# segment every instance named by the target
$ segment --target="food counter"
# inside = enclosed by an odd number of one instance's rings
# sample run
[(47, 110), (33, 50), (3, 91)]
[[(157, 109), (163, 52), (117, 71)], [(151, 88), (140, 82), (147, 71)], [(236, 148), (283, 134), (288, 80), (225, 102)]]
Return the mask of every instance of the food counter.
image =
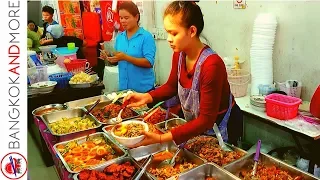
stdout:
[[(165, 110), (159, 107), (149, 111), (147, 108), (144, 112), (133, 109), (127, 108), (122, 115), (124, 123), (113, 125), (107, 123), (110, 118), (116, 117), (121, 109), (122, 100), (118, 100), (112, 103), (112, 99), (107, 98), (102, 95), (70, 102), (63, 103), (66, 109), (50, 109), (50, 111), (42, 111), (42, 113), (35, 113), (35, 122), (38, 126), (41, 133), (53, 158), (58, 171), (60, 179), (64, 180), (77, 179), (75, 180), (100, 179), (129, 179), (133, 178), (144, 163), (146, 158), (152, 157), (151, 163), (147, 165), (146, 170), (141, 179), (195, 179), (199, 180), (222, 179), (244, 179), (239, 171), (248, 169), (252, 164), (240, 164), (243, 162), (247, 162), (252, 159), (252, 155), (243, 150), (227, 144), (233, 150), (230, 152), (226, 152), (221, 149), (216, 138), (209, 136), (199, 136), (189, 140), (177, 156), (174, 166), (170, 166), (158, 167), (161, 161), (172, 158), (178, 147), (174, 142), (152, 145), (130, 149), (117, 138), (122, 137), (122, 139), (140, 137), (141, 128), (146, 128), (150, 131), (160, 133), (164, 133), (187, 122), (170, 113), (167, 122), (165, 118)], [(289, 165), (283, 166), (284, 162), (270, 164), (282, 170), (281, 172), (303, 179), (316, 179), (315, 177), (307, 173), (300, 171)], [(94, 109), (87, 120), (81, 118), (82, 114), (98, 99), (102, 100)], [(261, 167), (266, 161), (267, 155), (261, 155)], [(146, 125), (141, 127), (133, 122), (139, 122)], [(233, 171), (235, 166), (238, 167), (237, 172)]]

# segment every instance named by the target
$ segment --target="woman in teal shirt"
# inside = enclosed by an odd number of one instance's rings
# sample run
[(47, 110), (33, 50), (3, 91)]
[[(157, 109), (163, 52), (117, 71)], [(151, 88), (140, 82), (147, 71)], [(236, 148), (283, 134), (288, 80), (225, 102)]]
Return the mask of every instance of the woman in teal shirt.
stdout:
[(113, 54), (113, 56), (107, 58), (109, 62), (114, 63), (118, 62), (119, 74), (119, 90), (131, 89), (138, 92), (147, 92), (154, 89), (155, 77), (153, 68), (155, 59), (156, 47), (154, 39), (151, 33), (147, 31), (143, 28), (138, 25), (140, 18), (138, 7), (134, 3), (130, 1), (126, 1), (119, 6), (118, 11), (120, 18), (120, 22), (125, 30), (117, 35), (115, 42), (115, 49), (117, 52)]

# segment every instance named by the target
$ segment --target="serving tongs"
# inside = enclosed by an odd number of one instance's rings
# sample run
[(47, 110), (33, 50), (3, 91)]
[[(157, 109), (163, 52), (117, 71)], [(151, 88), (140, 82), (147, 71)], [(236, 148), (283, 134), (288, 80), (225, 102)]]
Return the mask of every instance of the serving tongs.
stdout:
[(153, 155), (150, 155), (144, 162), (141, 167), (137, 170), (136, 174), (133, 176), (132, 180), (140, 180), (141, 177), (145, 172), (148, 166), (152, 161), (153, 159)]

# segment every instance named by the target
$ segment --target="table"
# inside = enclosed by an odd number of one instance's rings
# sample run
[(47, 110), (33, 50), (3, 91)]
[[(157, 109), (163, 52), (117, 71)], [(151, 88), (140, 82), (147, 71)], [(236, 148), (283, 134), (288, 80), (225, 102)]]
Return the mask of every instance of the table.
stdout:
[[(297, 116), (296, 118), (286, 121), (281, 120), (267, 116), (265, 112), (258, 111), (252, 108), (250, 104), (250, 95), (239, 98), (235, 98), (238, 105), (243, 112), (248, 115), (257, 117), (261, 122), (270, 124), (277, 128), (279, 128), (291, 134), (301, 154), (306, 158), (310, 159), (309, 168), (309, 173), (313, 174), (313, 170), (314, 164), (320, 165), (320, 158), (318, 153), (320, 152), (320, 125), (312, 124), (304, 121), (301, 117)], [(300, 142), (297, 136), (301, 136), (301, 135), (309, 139), (311, 150), (309, 153), (305, 152), (305, 151)]]
[(264, 120), (290, 130), (294, 132), (295, 133), (301, 134), (308, 137), (313, 139), (316, 140), (320, 139), (320, 125), (311, 124), (307, 122), (306, 122), (301, 118), (299, 116), (293, 119), (288, 121), (278, 120), (278, 119), (267, 116), (265, 112), (261, 112), (256, 110), (251, 107), (250, 102), (250, 96), (247, 95), (247, 96), (239, 98), (235, 98), (235, 99), (241, 110), (245, 112), (263, 119)]
[[(51, 155), (48, 149), (39, 129), (35, 126), (32, 113), (33, 110), (41, 106), (51, 104), (58, 103), (62, 104), (66, 102), (95, 96), (103, 94), (102, 93), (103, 88), (104, 90), (104, 86), (101, 82), (89, 88), (77, 89), (73, 88), (59, 89), (55, 89), (52, 93), (44, 94), (33, 95), (28, 97), (28, 130), (36, 143), (37, 147), (39, 148), (42, 153), (42, 157), (45, 163), (48, 167), (53, 165), (53, 163)], [(36, 140), (39, 139), (41, 140)]]

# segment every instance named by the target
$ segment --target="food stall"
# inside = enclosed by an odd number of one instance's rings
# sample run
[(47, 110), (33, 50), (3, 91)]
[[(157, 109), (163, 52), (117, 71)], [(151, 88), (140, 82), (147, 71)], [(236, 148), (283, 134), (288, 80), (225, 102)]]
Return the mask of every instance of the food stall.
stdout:
[[(123, 102), (122, 98), (134, 91), (126, 90), (126, 91), (110, 93), (53, 105), (49, 105), (38, 108), (33, 111), (34, 119), (53, 159), (60, 178), (64, 180), (75, 179), (80, 180), (93, 179), (128, 179), (135, 178), (142, 168), (146, 170), (139, 179), (247, 179), (251, 173), (255, 154), (227, 144), (231, 151), (227, 151), (220, 146), (218, 140), (214, 137), (201, 135), (187, 141), (182, 149), (173, 142), (157, 144), (130, 149), (126, 146), (134, 145), (144, 139), (140, 132), (143, 130), (162, 134), (185, 123), (185, 120), (163, 109), (160, 103), (151, 108), (145, 106), (137, 108), (124, 108), (121, 115), (122, 121), (117, 123), (117, 117), (122, 108)], [(316, 177), (261, 152), (256, 177), (262, 178), (279, 177), (279, 179), (317, 179)], [(172, 158), (179, 148), (180, 150), (174, 161), (174, 166), (169, 165), (161, 166), (162, 161)], [(91, 113), (85, 114), (93, 107)]]

